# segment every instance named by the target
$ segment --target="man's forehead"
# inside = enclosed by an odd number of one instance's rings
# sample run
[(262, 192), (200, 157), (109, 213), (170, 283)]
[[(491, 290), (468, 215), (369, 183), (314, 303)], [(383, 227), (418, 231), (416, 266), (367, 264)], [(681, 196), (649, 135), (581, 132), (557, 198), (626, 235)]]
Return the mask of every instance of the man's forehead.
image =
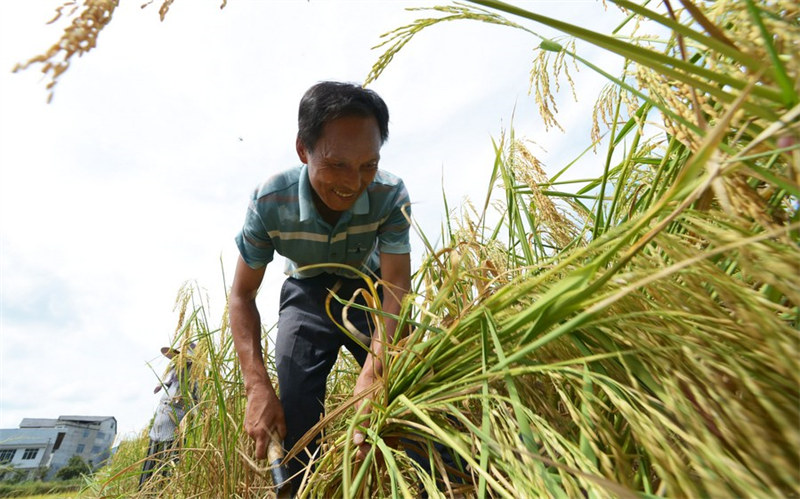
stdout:
[(379, 159), (381, 146), (379, 132), (376, 125), (374, 135), (361, 133), (353, 133), (353, 130), (346, 132), (339, 130), (335, 130), (331, 133), (323, 133), (320, 137), (314, 149), (314, 154), (323, 159), (331, 161), (351, 158), (355, 155), (362, 156), (368, 156), (372, 159)]

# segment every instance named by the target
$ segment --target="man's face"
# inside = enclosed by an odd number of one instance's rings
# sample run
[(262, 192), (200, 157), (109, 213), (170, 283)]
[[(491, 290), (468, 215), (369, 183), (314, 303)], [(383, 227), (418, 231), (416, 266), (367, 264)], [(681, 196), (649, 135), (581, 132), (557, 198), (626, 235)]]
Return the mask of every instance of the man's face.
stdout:
[(379, 128), (375, 117), (348, 116), (333, 120), (325, 124), (320, 137), (314, 147), (313, 151), (309, 151), (298, 138), (296, 146), (299, 158), (307, 165), (310, 182), (316, 196), (315, 203), (323, 218), (337, 218), (336, 214), (350, 209), (374, 178), (377, 172), (380, 156), (381, 140)]

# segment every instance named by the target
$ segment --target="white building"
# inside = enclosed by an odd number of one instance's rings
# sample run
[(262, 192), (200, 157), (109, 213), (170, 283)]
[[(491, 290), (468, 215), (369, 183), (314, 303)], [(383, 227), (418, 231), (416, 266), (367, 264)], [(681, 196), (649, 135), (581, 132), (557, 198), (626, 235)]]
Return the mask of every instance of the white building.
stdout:
[(32, 480), (38, 478), (43, 478), (50, 464), (53, 450), (59, 432), (55, 429), (37, 428), (31, 429), (0, 429), (0, 480)]
[(77, 416), (62, 416), (57, 419), (24, 418), (17, 429), (0, 429), (0, 480), (8, 480), (22, 475), (22, 479), (33, 479), (41, 477), (47, 480), (54, 478), (57, 471), (66, 465), (72, 456), (77, 455), (96, 469), (101, 466), (110, 455), (111, 447), (116, 437), (117, 423), (115, 417)]

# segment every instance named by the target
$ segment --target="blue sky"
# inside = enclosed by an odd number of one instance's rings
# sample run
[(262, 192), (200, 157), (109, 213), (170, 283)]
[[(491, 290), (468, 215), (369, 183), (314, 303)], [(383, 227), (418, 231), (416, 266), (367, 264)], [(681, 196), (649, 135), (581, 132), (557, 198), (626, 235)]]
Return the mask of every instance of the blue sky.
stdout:
[[(177, 317), (172, 309), (178, 288), (191, 279), (209, 292), (212, 320), (218, 320), (224, 305), (221, 263), (230, 277), (237, 255), (233, 237), (241, 226), (250, 190), (273, 172), (299, 163), (294, 150), (297, 102), (304, 91), (319, 79), (363, 81), (380, 53), (372, 50), (381, 34), (420, 16), (403, 8), (436, 4), (428, 2), (372, 1), (282, 1), (230, 0), (222, 11), (217, 0), (176, 0), (163, 24), (158, 18), (158, 2), (141, 10), (141, 2), (122, 2), (93, 52), (75, 61), (59, 82), (51, 105), (37, 67), (12, 75), (13, 65), (45, 50), (59, 38), (63, 25), (45, 25), (61, 1), (6, 0), (0, 4), (0, 428), (16, 427), (23, 417), (53, 417), (70, 414), (116, 416), (123, 437), (144, 429), (158, 400), (151, 390), (165, 363), (157, 351), (169, 342)], [(581, 101), (575, 104), (566, 88), (559, 98), (560, 122), (569, 133), (546, 132), (527, 93), (529, 72), (538, 40), (523, 31), (460, 21), (425, 30), (407, 45), (372, 88), (383, 96), (391, 110), (390, 139), (382, 149), (382, 167), (404, 178), (413, 200), (415, 217), (427, 235), (435, 237), (443, 220), (442, 188), (453, 205), (465, 198), (482, 200), (493, 160), (492, 140), (513, 122), (518, 136), (536, 141), (539, 156), (551, 173), (560, 169), (588, 145), (591, 106), (604, 82), (584, 69), (575, 76)], [(594, 29), (614, 26), (620, 16), (592, 0), (516, 2), (522, 6), (578, 23), (589, 18)], [(282, 262), (272, 264), (258, 300), (265, 325), (276, 320), (276, 295), (281, 279)], [(582, 170), (597, 173), (602, 159), (591, 155)], [(612, 65), (598, 52), (581, 52), (597, 63)], [(422, 257), (422, 245), (415, 239), (412, 260), (416, 265)]]

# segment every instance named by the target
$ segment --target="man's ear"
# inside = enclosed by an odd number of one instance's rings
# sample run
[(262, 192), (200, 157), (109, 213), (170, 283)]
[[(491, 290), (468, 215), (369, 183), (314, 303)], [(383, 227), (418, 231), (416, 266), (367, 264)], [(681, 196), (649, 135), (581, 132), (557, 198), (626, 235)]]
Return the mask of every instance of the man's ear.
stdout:
[(305, 146), (299, 136), (296, 139), (296, 149), (298, 156), (300, 160), (303, 164), (308, 164), (308, 152)]

